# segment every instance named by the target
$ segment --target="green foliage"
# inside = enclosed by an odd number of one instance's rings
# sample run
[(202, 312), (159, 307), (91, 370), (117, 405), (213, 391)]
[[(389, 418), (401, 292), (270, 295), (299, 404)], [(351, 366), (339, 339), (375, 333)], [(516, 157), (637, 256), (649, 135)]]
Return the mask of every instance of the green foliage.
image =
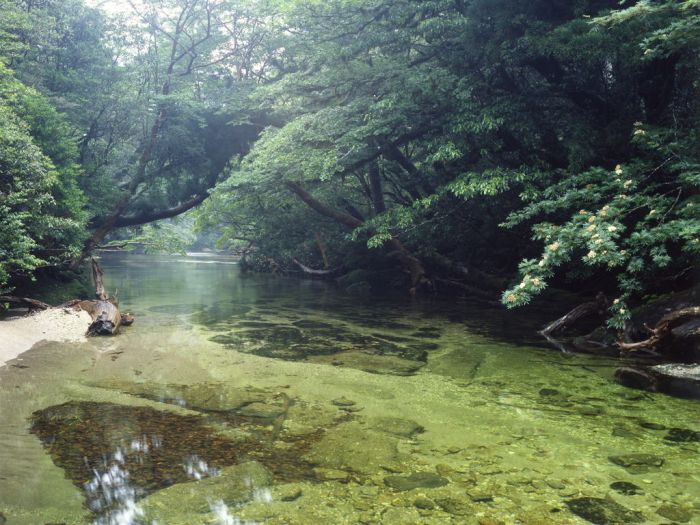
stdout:
[(15, 80), (9, 70), (0, 64), (0, 288), (6, 286), (12, 274), (22, 273), (30, 275), (40, 265), (55, 264), (65, 260), (75, 254), (81, 242), (85, 216), (81, 208), (83, 203), (82, 196), (76, 185), (77, 167), (73, 164), (70, 138), (65, 136), (62, 119), (38, 93)]

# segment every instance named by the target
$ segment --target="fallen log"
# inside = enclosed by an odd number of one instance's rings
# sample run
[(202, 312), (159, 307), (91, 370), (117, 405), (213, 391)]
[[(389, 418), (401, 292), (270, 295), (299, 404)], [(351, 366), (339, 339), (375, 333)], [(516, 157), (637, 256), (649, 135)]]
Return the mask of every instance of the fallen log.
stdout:
[(79, 303), (80, 308), (86, 311), (92, 316), (93, 320), (87, 331), (87, 336), (104, 335), (115, 335), (121, 323), (122, 316), (118, 308), (118, 301), (116, 297), (108, 298), (103, 282), (103, 272), (96, 260), (92, 257), (92, 268), (93, 278), (95, 282), (95, 294), (98, 301), (92, 301)]
[(587, 302), (580, 305), (573, 309), (563, 316), (546, 326), (540, 333), (545, 336), (553, 335), (554, 333), (562, 331), (577, 323), (582, 319), (594, 315), (601, 317), (604, 316), (608, 303), (607, 299), (604, 294), (599, 292), (594, 301)]
[[(636, 342), (626, 342), (622, 341), (618, 342), (618, 346), (622, 351), (631, 352), (642, 350), (658, 350), (663, 348), (669, 346), (674, 338), (687, 338), (700, 336), (700, 328), (694, 323), (688, 323), (700, 317), (700, 306), (691, 306), (693, 307), (682, 308), (671, 312), (662, 317), (656, 325), (652, 328), (645, 324), (646, 329), (650, 335), (647, 339)], [(674, 328), (683, 326), (681, 325), (687, 325), (684, 330), (674, 332)]]
[(298, 266), (304, 274), (306, 274), (312, 277), (323, 278), (329, 278), (334, 276), (338, 271), (334, 269), (329, 269), (319, 270), (311, 268), (301, 263), (298, 259), (294, 258), (293, 260), (294, 264)]
[(0, 303), (5, 303), (14, 304), (26, 307), (30, 310), (44, 310), (52, 307), (48, 304), (34, 299), (29, 298), (12, 296), (0, 296)]
[[(109, 297), (103, 285), (103, 270), (93, 257), (92, 262), (92, 271), (95, 284), (95, 290), (96, 300), (85, 300), (75, 299), (63, 303), (55, 308), (71, 308), (85, 311), (91, 316), (92, 322), (88, 328), (86, 335), (90, 336), (101, 335), (115, 335), (119, 327), (132, 325), (135, 319), (130, 313), (120, 313), (117, 295)], [(0, 304), (5, 303), (16, 304), (26, 307), (30, 310), (46, 310), (54, 307), (46, 303), (34, 299), (14, 296), (0, 296)]]

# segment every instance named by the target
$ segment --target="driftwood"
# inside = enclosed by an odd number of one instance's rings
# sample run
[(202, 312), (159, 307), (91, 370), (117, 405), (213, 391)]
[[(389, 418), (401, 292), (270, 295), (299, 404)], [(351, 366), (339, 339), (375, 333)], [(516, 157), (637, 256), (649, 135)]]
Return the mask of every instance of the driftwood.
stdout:
[(103, 282), (103, 271), (97, 262), (93, 257), (92, 262), (92, 271), (95, 284), (95, 293), (97, 300), (87, 302), (79, 303), (80, 308), (88, 312), (92, 317), (93, 321), (89, 327), (87, 333), (88, 336), (101, 335), (115, 335), (121, 323), (122, 316), (118, 308), (118, 301), (116, 296), (108, 298)]
[(700, 336), (700, 328), (696, 324), (675, 334), (673, 329), (681, 326), (700, 317), (700, 306), (691, 306), (693, 307), (682, 308), (671, 312), (662, 317), (656, 325), (652, 328), (645, 324), (646, 329), (650, 335), (647, 339), (637, 342), (619, 342), (618, 345), (621, 350), (628, 352), (643, 350), (656, 350), (668, 346), (675, 337), (686, 338)]
[(604, 294), (599, 292), (596, 297), (595, 301), (586, 302), (573, 309), (563, 316), (546, 326), (540, 333), (545, 336), (550, 336), (556, 333), (564, 330), (579, 322), (582, 319), (594, 315), (602, 317), (607, 309), (608, 303), (607, 299)]
[(334, 269), (327, 269), (321, 270), (313, 269), (305, 265), (295, 258), (294, 257), (293, 261), (302, 271), (303, 273), (316, 278), (330, 278), (338, 272)]
[[(108, 297), (103, 284), (103, 271), (97, 262), (93, 257), (92, 262), (92, 271), (95, 284), (95, 290), (96, 300), (86, 300), (74, 299), (61, 304), (56, 308), (71, 308), (86, 311), (93, 319), (87, 331), (87, 336), (102, 335), (114, 335), (121, 325), (127, 326), (133, 324), (135, 318), (129, 313), (119, 313), (117, 296)], [(11, 296), (0, 296), (0, 303), (8, 303), (20, 305), (33, 310), (45, 310), (53, 307), (48, 304), (34, 299)]]
[(27, 307), (29, 310), (44, 310), (52, 307), (48, 304), (34, 299), (12, 296), (0, 296), (0, 303), (7, 303), (19, 305), (23, 307)]

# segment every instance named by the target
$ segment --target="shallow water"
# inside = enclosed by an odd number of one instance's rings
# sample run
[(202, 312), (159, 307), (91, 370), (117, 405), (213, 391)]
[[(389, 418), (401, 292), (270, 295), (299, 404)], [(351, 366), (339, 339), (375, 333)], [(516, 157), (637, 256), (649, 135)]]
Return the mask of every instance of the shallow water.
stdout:
[(151, 257), (130, 255), (105, 258), (106, 288), (118, 289), (122, 308), (134, 313), (137, 322), (114, 338), (96, 338), (82, 344), (44, 344), (36, 347), (0, 369), (0, 512), (8, 525), (75, 524), (124, 525), (413, 523), (466, 524), (700, 523), (700, 403), (626, 389), (612, 382), (613, 360), (563, 354), (540, 345), (533, 331), (544, 319), (456, 301), (360, 300), (323, 283), (241, 274), (231, 260), (213, 257)]

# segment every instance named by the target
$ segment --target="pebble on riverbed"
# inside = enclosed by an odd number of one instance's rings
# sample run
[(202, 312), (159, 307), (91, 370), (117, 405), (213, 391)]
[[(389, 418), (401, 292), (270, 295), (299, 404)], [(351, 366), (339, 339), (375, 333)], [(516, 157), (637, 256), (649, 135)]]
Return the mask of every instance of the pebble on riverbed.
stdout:
[(384, 483), (388, 486), (399, 491), (406, 491), (418, 488), (435, 488), (447, 485), (449, 483), (448, 480), (434, 473), (426, 472), (418, 472), (405, 476), (388, 476), (384, 478)]
[(639, 512), (631, 510), (613, 501), (608, 499), (589, 497), (584, 497), (567, 501), (566, 503), (570, 511), (574, 514), (593, 523), (603, 525), (612, 525), (630, 523), (639, 523), (644, 521), (644, 515)]
[(625, 455), (609, 456), (609, 460), (613, 463), (622, 467), (633, 473), (643, 473), (660, 468), (664, 463), (664, 459), (659, 456), (648, 454), (627, 454)]

